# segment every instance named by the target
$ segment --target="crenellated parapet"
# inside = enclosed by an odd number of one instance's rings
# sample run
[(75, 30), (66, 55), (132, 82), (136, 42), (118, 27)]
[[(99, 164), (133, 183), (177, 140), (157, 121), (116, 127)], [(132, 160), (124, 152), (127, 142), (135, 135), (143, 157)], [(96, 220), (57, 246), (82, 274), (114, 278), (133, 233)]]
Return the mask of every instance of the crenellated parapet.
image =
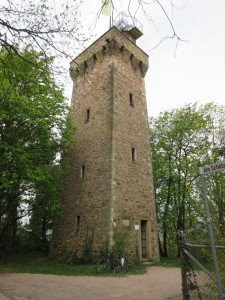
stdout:
[(137, 46), (128, 36), (128, 33), (121, 35), (121, 32), (115, 27), (113, 27), (83, 52), (79, 55), (71, 62), (70, 67), (70, 75), (72, 79), (76, 78), (78, 76), (84, 76), (88, 68), (90, 72), (98, 61), (102, 61), (106, 56), (118, 55), (122, 56), (124, 61), (131, 64), (135, 70), (138, 69), (140, 70), (142, 77), (144, 77), (148, 69), (148, 55), (139, 48)]

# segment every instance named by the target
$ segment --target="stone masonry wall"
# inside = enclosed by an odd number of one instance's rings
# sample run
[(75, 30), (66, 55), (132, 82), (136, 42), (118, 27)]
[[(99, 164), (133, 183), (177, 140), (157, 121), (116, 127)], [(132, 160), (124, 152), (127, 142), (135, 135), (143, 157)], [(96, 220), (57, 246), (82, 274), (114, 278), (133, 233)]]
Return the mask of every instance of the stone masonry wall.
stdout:
[[(158, 254), (157, 243), (155, 204), (152, 171), (150, 156), (150, 152), (147, 115), (144, 80), (141, 73), (140, 68), (134, 69), (131, 58), (127, 59), (124, 53), (120, 53), (115, 59), (115, 75), (114, 73), (115, 83), (114, 87), (115, 93), (115, 180), (116, 186), (115, 199), (113, 204), (114, 210), (114, 221), (117, 225), (124, 227), (129, 225), (133, 239), (133, 248), (131, 251), (135, 251), (134, 246), (140, 239), (140, 232), (135, 232), (135, 225), (140, 225), (140, 220), (146, 220), (149, 224), (149, 241), (149, 257), (157, 257)], [(132, 148), (135, 149), (135, 161), (132, 160)], [(133, 100), (133, 106), (130, 105), (130, 94), (132, 94)]]
[[(111, 171), (111, 91), (110, 87), (111, 81), (111, 70), (107, 63), (96, 61), (93, 69), (91, 73), (87, 70), (85, 76), (77, 76), (76, 81), (75, 90), (73, 91), (72, 106), (72, 117), (77, 128), (74, 138), (76, 142), (70, 156), (70, 169), (65, 180), (65, 189), (63, 201), (65, 209), (64, 218), (58, 222), (58, 231), (62, 227), (62, 223), (64, 223), (62, 232), (58, 235), (66, 237), (66, 245), (69, 249), (73, 249), (77, 250), (80, 257), (84, 246), (88, 239), (94, 240), (94, 248), (96, 253), (107, 237), (109, 224), (109, 207), (111, 188), (110, 181)], [(85, 166), (84, 174), (84, 178), (81, 178), (82, 166)], [(89, 121), (86, 120), (87, 109), (89, 112)], [(76, 226), (79, 218), (79, 228)]]
[[(72, 62), (70, 72), (74, 82), (72, 101), (72, 116), (77, 129), (74, 137), (76, 142), (70, 154), (70, 167), (64, 182), (64, 191), (63, 198), (64, 216), (56, 222), (53, 235), (52, 252), (64, 247), (77, 252), (78, 256), (82, 256), (82, 252), (88, 239), (92, 241), (95, 254), (97, 254), (106, 239), (113, 244), (113, 230), (125, 228), (131, 233), (131, 242), (128, 250), (132, 256), (140, 252), (141, 235), (140, 230), (136, 230), (142, 219), (148, 222), (147, 234), (148, 252), (148, 258), (158, 258), (158, 251), (156, 227), (155, 205), (152, 174), (148, 136), (148, 128), (144, 81), (144, 76), (148, 67), (148, 56), (119, 31), (113, 27)], [(132, 148), (135, 149), (135, 161), (132, 160)], [(131, 97), (134, 105), (130, 105)]]

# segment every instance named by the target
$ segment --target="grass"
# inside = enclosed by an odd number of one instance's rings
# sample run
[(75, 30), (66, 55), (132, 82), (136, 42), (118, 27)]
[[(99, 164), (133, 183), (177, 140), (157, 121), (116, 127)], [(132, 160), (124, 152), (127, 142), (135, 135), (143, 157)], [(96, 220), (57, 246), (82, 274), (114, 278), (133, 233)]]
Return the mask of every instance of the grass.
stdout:
[(128, 271), (125, 273), (128, 275), (141, 275), (146, 273), (147, 272), (147, 268), (143, 266), (143, 264), (138, 261), (133, 261), (128, 264)]
[(162, 257), (159, 262), (154, 262), (154, 265), (158, 266), (169, 267), (176, 267), (180, 268), (181, 267), (179, 258), (171, 257)]
[(47, 256), (43, 254), (34, 252), (28, 253), (21, 253), (17, 254), (5, 255), (0, 261), (0, 273), (20, 273), (43, 274), (51, 274), (58, 275), (75, 276), (94, 275), (95, 269), (95, 265), (74, 265), (76, 266), (68, 265), (64, 265), (51, 260)]
[[(0, 257), (0, 273), (20, 273), (43, 274), (48, 274), (70, 276), (97, 276), (96, 271), (96, 265), (67, 265), (61, 264), (51, 260), (46, 256), (42, 254), (38, 253), (31, 252), (29, 253), (23, 253), (7, 255)], [(130, 275), (141, 274), (145, 274), (146, 270), (141, 263), (131, 263), (128, 272), (122, 276), (129, 274)], [(121, 276), (121, 274), (108, 274), (108, 276)]]

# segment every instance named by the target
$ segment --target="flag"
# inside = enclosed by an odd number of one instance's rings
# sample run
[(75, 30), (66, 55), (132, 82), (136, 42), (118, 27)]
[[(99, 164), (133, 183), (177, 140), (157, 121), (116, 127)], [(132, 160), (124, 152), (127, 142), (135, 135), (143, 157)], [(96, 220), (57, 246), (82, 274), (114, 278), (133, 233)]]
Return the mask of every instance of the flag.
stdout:
[(108, 16), (112, 15), (111, 14), (111, 0), (102, 0), (102, 14)]

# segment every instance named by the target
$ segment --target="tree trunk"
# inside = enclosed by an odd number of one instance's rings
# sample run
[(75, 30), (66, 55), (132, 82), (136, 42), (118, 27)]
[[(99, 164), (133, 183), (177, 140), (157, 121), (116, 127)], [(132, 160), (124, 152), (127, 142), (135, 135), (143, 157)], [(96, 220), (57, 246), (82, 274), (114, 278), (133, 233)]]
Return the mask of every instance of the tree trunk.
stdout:
[(8, 201), (12, 203), (9, 203), (6, 214), (6, 220), (4, 225), (3, 223), (3, 226), (0, 237), (0, 245), (2, 250), (5, 251), (11, 251), (14, 249), (15, 245), (17, 229), (17, 221), (18, 217), (17, 212), (17, 204), (15, 200), (16, 199), (12, 199)]
[(167, 232), (168, 231), (164, 230), (163, 235), (163, 247), (164, 257), (168, 257), (167, 241)]

